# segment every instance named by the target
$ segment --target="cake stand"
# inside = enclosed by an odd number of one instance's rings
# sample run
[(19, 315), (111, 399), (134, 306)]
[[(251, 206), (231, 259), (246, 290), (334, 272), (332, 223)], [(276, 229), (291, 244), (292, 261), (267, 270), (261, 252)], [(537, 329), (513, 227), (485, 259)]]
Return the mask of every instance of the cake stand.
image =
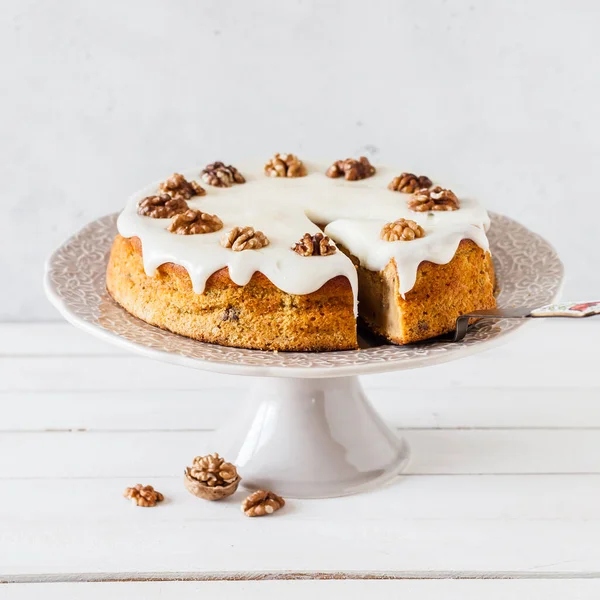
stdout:
[[(116, 215), (109, 215), (91, 223), (63, 244), (49, 259), (46, 267), (45, 286), (48, 297), (68, 321), (100, 338), (147, 357), (180, 365), (232, 375), (252, 376), (257, 378), (238, 414), (224, 429), (217, 432), (211, 450), (219, 452), (237, 465), (245, 486), (251, 489), (267, 488), (288, 497), (331, 497), (357, 492), (393, 479), (406, 465), (409, 455), (407, 443), (386, 425), (368, 401), (357, 376), (423, 367), (453, 360), (487, 349), (502, 342), (523, 324), (523, 320), (481, 321), (472, 327), (463, 341), (458, 343), (443, 339), (401, 347), (362, 337), (359, 350), (317, 353), (273, 352), (231, 348), (199, 342), (153, 327), (130, 315), (110, 298), (105, 289), (105, 271), (109, 250), (116, 231)], [(492, 215), (490, 238), (499, 284), (498, 305), (504, 307), (551, 304), (559, 292), (563, 275), (563, 267), (553, 248), (540, 237), (506, 216)]]

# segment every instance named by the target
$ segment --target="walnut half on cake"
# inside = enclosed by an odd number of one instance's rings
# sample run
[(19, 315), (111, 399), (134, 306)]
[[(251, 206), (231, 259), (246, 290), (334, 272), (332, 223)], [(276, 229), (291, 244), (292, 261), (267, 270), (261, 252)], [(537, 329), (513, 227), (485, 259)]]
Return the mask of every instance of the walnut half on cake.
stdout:
[[(486, 232), (491, 220), (478, 202), (438, 186), (409, 195), (387, 187), (401, 170), (371, 166), (363, 181), (332, 176), (324, 166), (307, 163), (304, 177), (274, 177), (262, 168), (237, 168), (214, 162), (208, 167), (177, 176), (183, 181), (216, 177), (204, 194), (191, 196), (176, 206), (157, 186), (149, 186), (131, 198), (118, 220), (118, 230), (107, 266), (107, 288), (113, 299), (130, 313), (151, 324), (200, 341), (235, 347), (267, 350), (300, 351), (350, 350), (358, 348), (356, 319), (359, 315), (369, 328), (396, 344), (417, 342), (451, 331), (458, 315), (495, 306), (493, 268)], [(226, 175), (234, 180), (237, 173), (238, 184), (247, 179), (247, 185), (217, 185)]]

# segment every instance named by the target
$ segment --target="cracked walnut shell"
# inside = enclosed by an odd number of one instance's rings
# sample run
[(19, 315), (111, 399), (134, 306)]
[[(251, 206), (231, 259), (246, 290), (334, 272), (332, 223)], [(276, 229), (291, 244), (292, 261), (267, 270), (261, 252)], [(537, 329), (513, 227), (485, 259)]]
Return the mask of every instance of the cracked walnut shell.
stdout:
[(376, 171), (367, 158), (363, 156), (358, 159), (359, 160), (349, 158), (344, 160), (339, 160), (333, 163), (326, 172), (326, 175), (331, 178), (337, 178), (343, 176), (349, 181), (361, 180), (373, 176)]
[(432, 182), (428, 177), (421, 175), (422, 176), (417, 176), (411, 173), (402, 173), (401, 175), (393, 179), (388, 186), (388, 189), (405, 193), (413, 193), (418, 190), (432, 187)]
[(287, 177), (289, 178), (302, 177), (306, 176), (307, 172), (305, 167), (302, 162), (293, 154), (284, 154), (276, 153), (265, 165), (264, 170), (266, 175), (273, 177)]
[(150, 485), (144, 486), (138, 483), (135, 487), (127, 487), (123, 494), (126, 498), (131, 499), (132, 503), (141, 507), (152, 507), (164, 500), (164, 496)]
[(223, 222), (215, 215), (211, 215), (195, 209), (189, 209), (185, 212), (177, 215), (169, 225), (168, 230), (173, 233), (183, 235), (203, 234), (217, 231), (223, 228)]
[(222, 162), (217, 161), (206, 166), (201, 173), (201, 177), (204, 182), (215, 187), (230, 187), (235, 183), (241, 184), (245, 183), (245, 179), (237, 169), (231, 165), (227, 166)]
[(312, 235), (308, 233), (304, 234), (301, 240), (297, 242), (292, 248), (293, 251), (305, 257), (312, 256), (328, 256), (334, 254), (337, 250), (336, 246), (332, 244), (330, 238), (319, 232), (319, 233)]
[(242, 503), (241, 508), (244, 513), (250, 517), (254, 517), (267, 516), (280, 509), (285, 505), (284, 499), (273, 492), (262, 490), (258, 490), (249, 495)]
[(460, 203), (458, 198), (451, 190), (442, 188), (438, 185), (430, 189), (421, 189), (417, 192), (409, 199), (408, 204), (409, 209), (416, 212), (435, 211), (453, 211), (460, 208)]
[(380, 235), (381, 239), (388, 242), (403, 241), (410, 241), (415, 239), (424, 237), (425, 233), (422, 227), (414, 221), (401, 218), (393, 222), (387, 223), (382, 229)]
[(253, 230), (255, 228), (249, 227), (235, 227), (227, 233), (222, 236), (220, 242), (223, 247), (230, 248), (234, 251), (255, 250), (269, 245), (269, 241), (263, 232)]
[(139, 215), (146, 216), (153, 218), (170, 218), (176, 215), (185, 212), (189, 207), (186, 201), (182, 198), (174, 198), (167, 194), (162, 194), (145, 197), (138, 204), (137, 211)]
[(184, 176), (178, 173), (174, 173), (173, 175), (159, 185), (159, 188), (163, 193), (168, 194), (173, 198), (187, 200), (195, 196), (202, 196), (206, 194), (206, 192), (197, 181), (187, 181)]
[(241, 479), (234, 465), (225, 461), (217, 452), (206, 456), (198, 456), (194, 458), (192, 466), (186, 468), (184, 475), (184, 483), (189, 492), (198, 497), (209, 500), (218, 500), (229, 496), (235, 492)]

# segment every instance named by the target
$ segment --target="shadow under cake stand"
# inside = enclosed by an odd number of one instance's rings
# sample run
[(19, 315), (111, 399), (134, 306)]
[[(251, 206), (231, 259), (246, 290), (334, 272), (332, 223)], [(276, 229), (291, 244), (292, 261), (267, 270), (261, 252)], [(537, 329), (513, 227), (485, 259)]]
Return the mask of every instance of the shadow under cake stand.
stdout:
[[(367, 399), (357, 376), (423, 367), (453, 360), (487, 349), (504, 341), (508, 334), (522, 326), (523, 320), (481, 321), (472, 327), (463, 342), (457, 343), (442, 339), (401, 347), (362, 338), (360, 350), (316, 353), (274, 352), (232, 348), (199, 342), (154, 327), (130, 315), (110, 298), (105, 287), (105, 272), (109, 251), (116, 232), (116, 215), (109, 215), (91, 223), (63, 244), (49, 259), (46, 266), (45, 286), (48, 297), (68, 321), (100, 338), (147, 357), (189, 367), (233, 375), (258, 377), (238, 413), (218, 435), (212, 448), (237, 465), (246, 487), (271, 489), (285, 496), (301, 498), (338, 496), (358, 492), (383, 483), (395, 477), (407, 464), (409, 452), (406, 442), (384, 423)], [(502, 307), (545, 305), (554, 301), (561, 287), (563, 267), (553, 248), (543, 239), (509, 218), (493, 214), (489, 236), (499, 284), (498, 305)]]

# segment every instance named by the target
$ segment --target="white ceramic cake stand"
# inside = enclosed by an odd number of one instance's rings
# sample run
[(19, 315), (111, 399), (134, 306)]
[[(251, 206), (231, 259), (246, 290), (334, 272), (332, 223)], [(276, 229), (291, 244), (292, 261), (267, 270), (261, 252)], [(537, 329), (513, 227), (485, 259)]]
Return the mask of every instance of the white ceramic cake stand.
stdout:
[[(407, 444), (382, 421), (368, 401), (358, 379), (358, 375), (417, 368), (453, 360), (492, 347), (523, 324), (522, 320), (478, 322), (462, 342), (454, 343), (446, 339), (401, 347), (363, 339), (359, 350), (317, 353), (271, 352), (231, 348), (198, 342), (151, 326), (130, 315), (110, 299), (105, 289), (105, 269), (109, 250), (116, 231), (116, 215), (110, 215), (91, 223), (61, 246), (48, 260), (45, 281), (46, 291), (51, 301), (71, 323), (103, 339), (147, 357), (190, 367), (234, 375), (258, 377), (239, 413), (224, 430), (218, 432), (212, 448), (237, 465), (246, 487), (271, 489), (288, 497), (329, 497), (354, 493), (390, 480), (405, 467), (409, 454)], [(562, 264), (551, 246), (537, 235), (506, 217), (493, 214), (490, 237), (500, 288), (499, 307), (544, 305), (553, 301), (559, 291), (563, 274)], [(398, 402), (412, 401), (398, 396)]]

